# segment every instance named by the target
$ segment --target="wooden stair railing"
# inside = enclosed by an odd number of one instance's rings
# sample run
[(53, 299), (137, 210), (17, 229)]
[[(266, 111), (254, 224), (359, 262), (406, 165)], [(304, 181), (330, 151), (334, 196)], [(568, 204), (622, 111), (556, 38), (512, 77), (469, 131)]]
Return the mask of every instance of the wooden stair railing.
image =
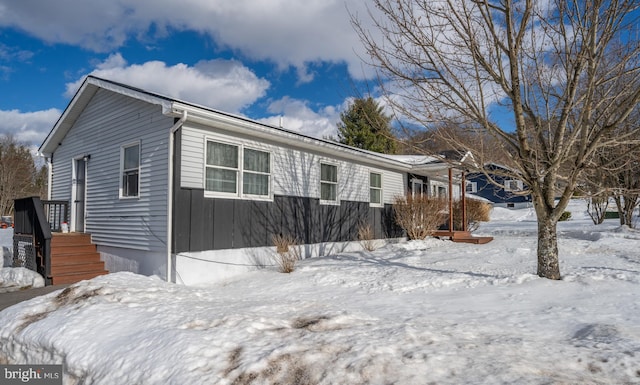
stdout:
[(100, 260), (100, 255), (97, 251), (97, 247), (92, 243), (90, 234), (80, 233), (52, 233), (52, 228), (60, 232), (61, 226), (68, 217), (67, 211), (68, 203), (64, 201), (42, 201), (37, 197), (15, 199), (14, 222), (14, 265), (25, 267), (35, 270), (44, 277), (46, 285), (59, 284), (68, 284), (91, 278), (108, 273), (104, 267), (104, 262)]

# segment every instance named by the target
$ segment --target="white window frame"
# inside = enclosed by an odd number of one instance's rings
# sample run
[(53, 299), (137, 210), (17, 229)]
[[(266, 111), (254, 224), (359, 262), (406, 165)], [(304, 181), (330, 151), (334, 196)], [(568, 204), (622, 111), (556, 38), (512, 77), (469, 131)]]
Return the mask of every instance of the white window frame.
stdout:
[[(206, 137), (204, 143), (203, 176), (203, 185), (205, 197), (213, 198), (218, 197), (243, 199), (254, 200), (273, 200), (272, 178), (273, 162), (273, 153), (265, 149), (226, 140), (215, 137)], [(222, 144), (236, 147), (237, 151), (238, 161), (237, 168), (230, 168), (221, 166), (207, 165), (207, 148), (209, 142)], [(206, 178), (207, 168), (212, 168), (234, 170), (236, 173), (236, 193), (207, 190), (206, 183)], [(250, 170), (246, 171), (244, 168), (244, 158), (245, 150), (249, 150), (261, 152), (267, 154), (269, 158), (269, 173)], [(249, 194), (244, 192), (244, 177), (245, 173), (263, 175), (267, 175), (268, 179), (267, 186), (268, 191), (266, 195)]]
[[(369, 173), (369, 200), (370, 206), (375, 207), (383, 207), (384, 205), (383, 182), (383, 173), (375, 171), (370, 170)], [(371, 178), (372, 174), (379, 175), (380, 179), (380, 187), (372, 186), (371, 182)], [(371, 199), (371, 194), (372, 190), (376, 190), (379, 191), (380, 201), (381, 202), (372, 202)]]
[[(239, 144), (221, 140), (209, 138), (205, 139), (204, 152), (204, 157), (203, 161), (204, 165), (203, 176), (203, 186), (206, 195), (221, 197), (239, 197), (241, 189), (239, 184), (242, 158), (242, 155)], [(207, 155), (209, 142), (232, 146), (236, 148), (237, 162), (237, 168), (232, 168), (223, 166), (211, 165), (207, 164)], [(230, 170), (235, 171), (236, 175), (235, 182), (235, 192), (228, 192), (208, 190), (207, 187), (207, 169), (211, 169)]]
[(429, 185), (429, 192), (431, 197), (436, 198), (447, 198), (448, 196), (448, 184), (445, 183), (440, 181), (434, 180), (430, 180)]
[[(424, 181), (420, 179), (414, 178), (412, 179), (411, 180), (411, 190), (412, 196), (416, 196), (416, 191), (419, 191), (419, 196), (422, 196), (424, 193), (423, 188), (424, 190)], [(416, 187), (419, 186), (418, 188)]]
[[(141, 141), (135, 141), (137, 142), (132, 142), (121, 145), (120, 150), (120, 161), (119, 184), (119, 198), (124, 200), (129, 199), (140, 199), (141, 171)], [(134, 146), (138, 146), (138, 155), (137, 178), (137, 195), (124, 195), (124, 176), (125, 172), (129, 172), (135, 170), (134, 168), (128, 169), (125, 170), (125, 150)]]
[[(270, 199), (272, 195), (272, 161), (273, 157), (271, 152), (263, 149), (256, 148), (248, 146), (241, 145), (241, 152), (242, 152), (240, 161), (241, 165), (241, 173), (240, 178), (239, 176), (242, 197), (247, 198), (255, 198)], [(251, 170), (245, 170), (244, 161), (244, 155), (246, 150), (260, 152), (264, 153), (268, 155), (269, 164), (269, 168), (268, 172), (257, 171)], [(244, 179), (245, 173), (260, 175), (267, 175), (267, 195), (249, 194), (244, 192)]]
[[(465, 192), (466, 193), (477, 193), (477, 182), (466, 181)], [(469, 190), (468, 188), (470, 185), (471, 189)]]
[[(339, 193), (340, 169), (338, 164), (330, 161), (321, 160), (319, 164), (319, 172), (318, 176), (319, 184), (319, 190), (320, 204), (325, 205), (340, 205)], [(322, 167), (323, 165), (335, 167), (336, 171), (336, 182), (322, 180)], [(326, 200), (322, 198), (322, 184), (330, 184), (335, 186), (335, 200)]]
[[(523, 182), (521, 180), (515, 179), (510, 179), (508, 180), (504, 180), (503, 183), (505, 192), (506, 191), (513, 191), (515, 192), (524, 190)], [(513, 183), (515, 183), (517, 187), (515, 188), (517, 189), (513, 189), (511, 185)]]

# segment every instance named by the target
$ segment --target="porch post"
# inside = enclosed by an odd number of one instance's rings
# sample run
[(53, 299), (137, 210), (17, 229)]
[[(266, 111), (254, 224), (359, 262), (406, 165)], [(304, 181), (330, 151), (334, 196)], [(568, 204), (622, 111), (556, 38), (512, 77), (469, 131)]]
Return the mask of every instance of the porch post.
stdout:
[(461, 201), (462, 217), (462, 231), (467, 231), (467, 225), (466, 204), (466, 182), (464, 169), (461, 173), (461, 197), (462, 203)]
[(453, 191), (452, 186), (453, 188), (452, 177), (452, 169), (450, 166), (448, 169), (448, 175), (449, 197), (449, 231), (452, 232), (454, 231), (453, 222)]

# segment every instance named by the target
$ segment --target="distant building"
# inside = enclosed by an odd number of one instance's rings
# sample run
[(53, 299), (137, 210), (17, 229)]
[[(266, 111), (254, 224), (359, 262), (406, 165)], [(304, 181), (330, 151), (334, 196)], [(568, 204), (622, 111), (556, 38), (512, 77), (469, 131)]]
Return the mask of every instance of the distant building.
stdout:
[(531, 194), (522, 194), (523, 191), (528, 190), (528, 186), (520, 179), (503, 175), (511, 170), (507, 167), (491, 163), (485, 165), (485, 169), (489, 175), (497, 184), (492, 183), (484, 173), (471, 173), (466, 176), (466, 195), (471, 194), (483, 198), (492, 203), (496, 207), (516, 208), (531, 207)]

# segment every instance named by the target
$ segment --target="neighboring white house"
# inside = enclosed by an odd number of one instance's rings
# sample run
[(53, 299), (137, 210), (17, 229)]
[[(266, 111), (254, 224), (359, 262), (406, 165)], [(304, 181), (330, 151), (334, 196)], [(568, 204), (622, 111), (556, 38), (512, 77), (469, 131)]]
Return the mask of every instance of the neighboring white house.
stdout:
[[(357, 229), (362, 222), (371, 225), (378, 239), (401, 238), (404, 234), (394, 223), (391, 205), (395, 196), (411, 193), (448, 195), (448, 170), (451, 166), (433, 157), (408, 157), (383, 155), (312, 137), (103, 79), (88, 76), (39, 149), (50, 163), (50, 199), (71, 201), (71, 231), (90, 233), (110, 271), (129, 270), (148, 275), (155, 274), (177, 282), (192, 284), (207, 282), (268, 263), (274, 234), (289, 234), (300, 240), (305, 256), (321, 255), (358, 246)], [(460, 196), (459, 184), (454, 184), (452, 195)]]

